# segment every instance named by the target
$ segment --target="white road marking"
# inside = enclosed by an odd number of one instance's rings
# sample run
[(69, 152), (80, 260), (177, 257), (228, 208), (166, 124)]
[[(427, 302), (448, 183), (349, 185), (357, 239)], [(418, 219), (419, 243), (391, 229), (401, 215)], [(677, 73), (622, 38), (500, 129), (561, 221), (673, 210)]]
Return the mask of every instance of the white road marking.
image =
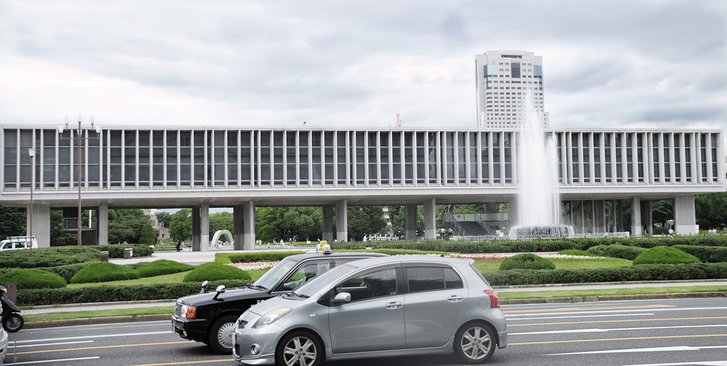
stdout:
[(89, 328), (88, 330), (120, 329), (121, 328), (135, 328), (155, 326), (159, 326), (163, 324), (168, 326), (171, 322), (168, 320), (161, 321), (153, 321), (135, 322), (131, 324), (127, 323), (121, 323), (91, 324), (71, 326), (57, 327), (41, 328), (25, 329), (21, 330), (21, 334), (40, 332), (46, 333), (51, 332), (59, 332), (66, 331), (78, 328)]
[(618, 317), (626, 317), (649, 316), (654, 316), (654, 313), (638, 313), (634, 314), (617, 314), (609, 315), (611, 314), (599, 315), (593, 315), (571, 316), (557, 316), (537, 317), (521, 318), (513, 319), (507, 318), (508, 322), (512, 321), (533, 320), (561, 319), (566, 319), (589, 318), (595, 318)]
[(138, 336), (151, 335), (174, 334), (171, 330), (167, 331), (150, 332), (132, 333), (113, 334), (97, 335), (79, 336), (73, 337), (51, 338), (45, 339), (23, 340), (15, 341), (18, 343), (35, 343), (40, 342), (59, 341), (68, 340), (85, 339), (102, 338), (123, 337)]
[(508, 333), (509, 336), (516, 335), (529, 335), (552, 334), (582, 333), (598, 333), (618, 331), (629, 331), (652, 330), (675, 329), (713, 328), (727, 327), (727, 324), (717, 324), (713, 325), (696, 325), (674, 326), (645, 327), (625, 328), (609, 328), (605, 329), (601, 328), (581, 329), (546, 331), (530, 332), (512, 333)]
[(20, 348), (37, 347), (50, 346), (61, 345), (76, 344), (91, 343), (95, 342), (93, 340), (89, 340), (87, 341), (80, 341), (68, 342), (48, 343), (42, 344), (24, 345), (20, 345), (12, 347), (13, 348)]
[(40, 364), (45, 363), (66, 362), (75, 361), (79, 361), (99, 359), (101, 357), (97, 356), (93, 356), (95, 357), (87, 357), (73, 358), (63, 359), (47, 360), (35, 361), (31, 361), (12, 363), (4, 363), (5, 366), (22, 365)]
[(628, 353), (662, 352), (689, 351), (697, 351), (705, 349), (714, 349), (727, 348), (727, 346), (673, 346), (669, 347), (638, 348), (632, 349), (617, 349), (611, 350), (591, 351), (560, 353), (548, 354), (549, 356), (570, 355), (580, 355), (603, 354)]
[[(525, 316), (548, 316), (552, 315), (556, 316), (566, 314), (602, 314), (627, 313), (644, 312), (644, 309), (622, 309), (618, 310), (610, 310), (588, 311), (555, 312), (547, 313), (529, 313), (504, 315), (507, 319), (518, 318)], [(652, 309), (648, 309), (649, 312), (685, 311), (695, 311), (718, 310), (727, 310), (727, 307), (695, 307), (691, 308), (674, 308)]]

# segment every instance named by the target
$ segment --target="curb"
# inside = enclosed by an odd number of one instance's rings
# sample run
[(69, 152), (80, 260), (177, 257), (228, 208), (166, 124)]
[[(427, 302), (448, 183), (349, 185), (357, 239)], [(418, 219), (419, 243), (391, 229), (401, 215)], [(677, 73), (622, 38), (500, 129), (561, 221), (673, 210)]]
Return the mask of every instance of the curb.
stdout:
[(56, 327), (82, 325), (105, 324), (148, 321), (171, 320), (171, 314), (160, 314), (158, 315), (139, 315), (125, 316), (103, 317), (91, 318), (71, 319), (47, 321), (31, 322), (25, 323), (24, 328), (27, 329), (32, 329)]
[(727, 297), (727, 292), (704, 292), (702, 293), (684, 293), (662, 294), (623, 295), (588, 296), (582, 297), (557, 297), (549, 298), (525, 299), (501, 300), (499, 303), (508, 305), (521, 304), (563, 303), (574, 303), (585, 302), (608, 301), (631, 300), (671, 299), (696, 298), (723, 297)]

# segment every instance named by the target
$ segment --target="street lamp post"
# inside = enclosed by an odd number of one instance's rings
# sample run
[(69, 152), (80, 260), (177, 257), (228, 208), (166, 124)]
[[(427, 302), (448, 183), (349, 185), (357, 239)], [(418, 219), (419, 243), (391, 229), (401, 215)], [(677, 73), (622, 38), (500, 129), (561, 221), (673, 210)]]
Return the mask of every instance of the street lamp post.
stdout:
[(29, 217), (29, 222), (28, 233), (30, 245), (29, 250), (29, 256), (32, 256), (33, 238), (33, 194), (35, 182), (35, 149), (31, 147), (28, 151), (29, 157), (31, 157), (31, 175), (30, 198), (30, 202), (28, 215)]
[[(77, 220), (76, 224), (77, 228), (77, 242), (80, 247), (82, 244), (82, 194), (81, 181), (82, 183), (81, 175), (82, 165), (81, 150), (84, 140), (82, 137), (83, 129), (81, 116), (79, 114), (76, 140), (77, 150), (76, 156), (77, 168), (77, 189), (78, 193), (77, 206)], [(94, 124), (94, 118), (90, 117), (90, 129), (100, 133), (100, 126)], [(65, 126), (60, 126), (58, 129), (61, 133), (69, 128), (68, 120), (66, 118)]]

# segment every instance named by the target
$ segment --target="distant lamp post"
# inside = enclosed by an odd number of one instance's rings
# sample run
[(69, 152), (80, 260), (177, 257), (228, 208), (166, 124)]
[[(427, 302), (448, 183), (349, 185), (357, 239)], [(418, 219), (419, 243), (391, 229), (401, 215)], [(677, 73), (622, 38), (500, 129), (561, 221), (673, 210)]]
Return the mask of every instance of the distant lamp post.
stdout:
[(33, 200), (33, 196), (35, 181), (35, 148), (28, 148), (28, 154), (31, 159), (31, 174), (30, 197), (30, 202), (28, 214), (29, 218), (28, 233), (30, 246), (29, 251), (29, 256), (32, 256), (33, 236), (33, 208), (34, 204)]
[[(82, 199), (81, 181), (82, 160), (81, 149), (85, 139), (82, 136), (83, 130), (86, 129), (95, 130), (99, 135), (101, 131), (100, 125), (95, 125), (93, 116), (90, 119), (90, 128), (84, 128), (82, 125), (82, 119), (80, 114), (78, 117), (78, 123), (76, 139), (77, 151), (76, 157), (77, 167), (77, 175), (78, 201), (77, 206), (78, 206), (76, 223), (77, 229), (77, 242), (79, 246), (82, 245)], [(59, 133), (63, 133), (64, 130), (70, 130), (68, 120), (66, 117), (65, 124), (58, 127)]]

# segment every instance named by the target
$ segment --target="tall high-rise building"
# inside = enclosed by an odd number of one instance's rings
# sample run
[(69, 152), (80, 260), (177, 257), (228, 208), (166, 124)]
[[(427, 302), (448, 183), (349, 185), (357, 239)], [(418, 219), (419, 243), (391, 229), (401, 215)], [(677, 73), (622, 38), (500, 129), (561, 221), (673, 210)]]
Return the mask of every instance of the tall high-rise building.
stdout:
[(542, 57), (526, 51), (501, 51), (489, 51), (475, 56), (477, 99), (477, 115), (478, 127), (491, 128), (518, 128), (528, 116), (527, 101), (532, 99), (533, 107), (544, 127), (548, 127), (548, 115), (544, 110)]

